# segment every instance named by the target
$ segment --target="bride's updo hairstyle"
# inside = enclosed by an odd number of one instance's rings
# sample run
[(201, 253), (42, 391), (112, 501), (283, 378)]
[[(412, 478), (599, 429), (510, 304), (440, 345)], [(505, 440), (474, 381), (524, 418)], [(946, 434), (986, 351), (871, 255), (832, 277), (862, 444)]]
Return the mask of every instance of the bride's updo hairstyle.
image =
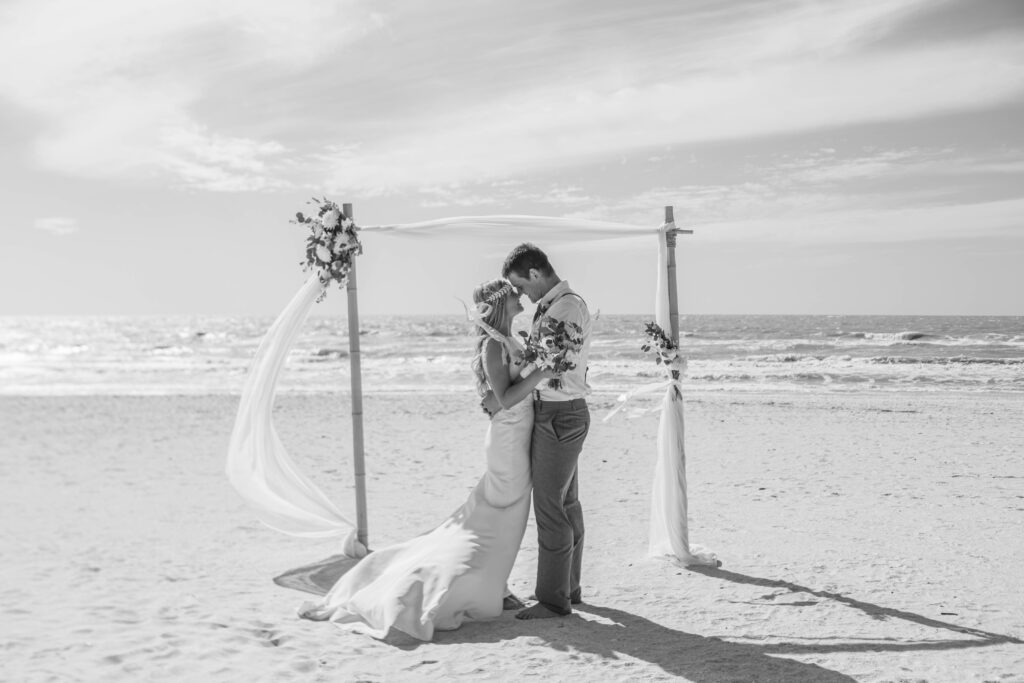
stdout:
[[(505, 320), (507, 296), (511, 289), (511, 285), (505, 280), (500, 278), (485, 282), (474, 289), (473, 300), (479, 311), (483, 313), (482, 321), (488, 325), (500, 331)], [(479, 394), (484, 397), (488, 390), (486, 377), (484, 372), (482, 354), (484, 345), (489, 337), (486, 331), (480, 326), (476, 324), (475, 329), (477, 336), (475, 343), (475, 353), (471, 366), (477, 381), (477, 389)]]

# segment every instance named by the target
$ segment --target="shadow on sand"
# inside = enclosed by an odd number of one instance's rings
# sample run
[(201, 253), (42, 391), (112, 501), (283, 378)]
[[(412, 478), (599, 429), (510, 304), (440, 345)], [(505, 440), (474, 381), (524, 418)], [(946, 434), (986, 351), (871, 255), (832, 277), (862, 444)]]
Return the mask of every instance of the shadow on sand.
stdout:
[[(540, 622), (516, 621), (510, 611), (495, 621), (470, 623), (457, 631), (435, 632), (434, 645), (497, 642), (519, 638), (539, 638), (554, 650), (587, 653), (614, 661), (626, 656), (651, 663), (669, 674), (697, 681), (783, 681), (848, 682), (856, 679), (816, 665), (779, 656), (844, 652), (938, 650), (981, 647), (1005, 643), (1022, 644), (1017, 638), (960, 626), (913, 613), (863, 602), (833, 592), (817, 590), (787, 581), (754, 577), (716, 568), (694, 567), (689, 570), (715, 579), (809, 595), (840, 602), (877, 619), (901, 619), (956, 634), (961, 637), (923, 641), (848, 641), (840, 635), (820, 638), (828, 643), (784, 642), (761, 644), (737, 643), (669, 628), (636, 615), (609, 607), (590, 604), (578, 605), (577, 613), (567, 618)], [(336, 580), (356, 563), (345, 556), (336, 556), (292, 570), (273, 579), (278, 585), (320, 595), (325, 594)], [(425, 643), (393, 630), (384, 641), (401, 650), (414, 650)], [(795, 606), (817, 604), (811, 600), (789, 604)]]
[(283, 587), (322, 596), (327, 594), (336, 581), (360, 561), (340, 554), (311, 564), (289, 570), (278, 576), (273, 578), (274, 583)]
[[(688, 571), (741, 584), (760, 586), (796, 594), (805, 594), (837, 602), (861, 611), (876, 620), (899, 619), (927, 627), (968, 636), (938, 640), (919, 641), (857, 642), (834, 642), (826, 644), (791, 643), (778, 643), (759, 646), (766, 652), (785, 654), (874, 651), (942, 650), (981, 647), (1002, 644), (1024, 644), (1020, 639), (1009, 636), (966, 627), (906, 611), (857, 600), (835, 592), (818, 590), (787, 581), (750, 576), (718, 568), (702, 567), (690, 567)], [(822, 636), (822, 640), (842, 641), (842, 636)], [(795, 605), (814, 605), (816, 600), (788, 604)], [(763, 596), (767, 599), (775, 599), (779, 594)]]

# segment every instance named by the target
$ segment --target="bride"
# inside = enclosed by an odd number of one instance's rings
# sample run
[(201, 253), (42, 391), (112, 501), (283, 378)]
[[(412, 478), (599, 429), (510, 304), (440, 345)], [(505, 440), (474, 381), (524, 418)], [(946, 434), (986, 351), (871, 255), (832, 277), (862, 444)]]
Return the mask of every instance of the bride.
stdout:
[(370, 553), (340, 579), (320, 602), (303, 604), (299, 616), (314, 620), (329, 620), (382, 639), (391, 627), (422, 640), (431, 640), (434, 630), (456, 630), (464, 621), (496, 618), (504, 609), (517, 609), (524, 605), (507, 590), (507, 581), (524, 534), (530, 507), (531, 484), (529, 454), (533, 422), (533, 402), (527, 399), (540, 381), (556, 376), (552, 372), (521, 366), (515, 361), (521, 349), (509, 334), (513, 318), (523, 310), (518, 294), (507, 281), (498, 278), (478, 286), (473, 294), (477, 315), (477, 351), (472, 364), (481, 396), (491, 390), (504, 408), (493, 415), (485, 439), (486, 471), (466, 501), (435, 529), (423, 535)]

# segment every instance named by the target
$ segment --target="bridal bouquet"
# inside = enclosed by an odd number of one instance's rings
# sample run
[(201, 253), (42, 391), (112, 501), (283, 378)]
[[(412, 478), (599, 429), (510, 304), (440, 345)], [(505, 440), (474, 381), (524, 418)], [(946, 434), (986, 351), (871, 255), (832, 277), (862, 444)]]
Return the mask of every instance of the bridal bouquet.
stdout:
[[(679, 381), (681, 373), (681, 369), (686, 367), (685, 359), (679, 353), (678, 346), (656, 322), (647, 322), (645, 328), (647, 339), (641, 346), (642, 351), (654, 355), (656, 364), (663, 365), (670, 375), (673, 381)], [(682, 398), (678, 384), (674, 384), (674, 397), (678, 399)]]
[[(525, 349), (522, 356), (523, 362), (536, 364), (540, 368), (548, 368), (560, 374), (576, 368), (575, 358), (583, 346), (582, 328), (574, 322), (550, 319), (541, 324), (541, 335), (533, 339), (525, 330), (518, 333), (524, 338)], [(550, 388), (557, 390), (562, 386), (560, 378), (548, 379)]]
[[(362, 246), (357, 237), (357, 228), (352, 220), (344, 215), (336, 203), (325, 198), (319, 199), (313, 198), (311, 202), (317, 205), (315, 216), (307, 216), (299, 211), (291, 222), (306, 226), (310, 231), (306, 244), (306, 259), (300, 263), (305, 271), (314, 270), (318, 271), (321, 282), (326, 286), (332, 281), (338, 282), (340, 287), (344, 287), (351, 267), (353, 257), (362, 253)], [(326, 289), (318, 296), (317, 302), (322, 300), (326, 294)]]

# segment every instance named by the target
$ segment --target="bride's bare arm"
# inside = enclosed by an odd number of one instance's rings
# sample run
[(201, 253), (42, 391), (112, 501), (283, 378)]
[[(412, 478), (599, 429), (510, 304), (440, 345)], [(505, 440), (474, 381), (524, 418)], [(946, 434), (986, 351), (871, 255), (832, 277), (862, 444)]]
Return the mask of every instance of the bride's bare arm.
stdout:
[(504, 361), (501, 343), (493, 339), (488, 339), (483, 350), (483, 367), (488, 383), (495, 398), (502, 408), (506, 409), (511, 407), (530, 395), (540, 381), (556, 375), (549, 371), (536, 371), (516, 382), (512, 381), (509, 372), (509, 367)]

